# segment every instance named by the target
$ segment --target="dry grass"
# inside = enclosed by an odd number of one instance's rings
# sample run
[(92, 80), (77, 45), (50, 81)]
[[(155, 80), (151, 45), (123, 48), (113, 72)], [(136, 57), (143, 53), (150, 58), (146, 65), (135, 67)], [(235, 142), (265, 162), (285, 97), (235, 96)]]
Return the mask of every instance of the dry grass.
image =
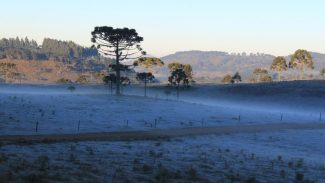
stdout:
[(51, 60), (43, 61), (38, 61), (16, 60), (14, 61), (6, 59), (2, 59), (4, 60), (0, 60), (0, 63), (8, 62), (10, 63), (14, 63), (16, 64), (16, 68), (14, 72), (19, 73), (24, 76), (23, 77), (22, 79), (16, 78), (8, 78), (7, 82), (12, 83), (54, 83), (58, 81), (59, 79), (64, 78), (68, 79), (72, 81), (76, 81), (80, 75), (84, 75), (89, 76), (89, 73), (80, 73), (73, 71), (68, 68), (72, 66), (70, 65), (55, 61)]

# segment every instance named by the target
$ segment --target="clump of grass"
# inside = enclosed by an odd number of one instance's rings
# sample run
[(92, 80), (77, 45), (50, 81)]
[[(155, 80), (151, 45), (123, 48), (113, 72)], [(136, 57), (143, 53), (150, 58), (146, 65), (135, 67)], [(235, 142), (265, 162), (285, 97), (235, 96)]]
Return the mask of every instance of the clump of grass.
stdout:
[(72, 86), (70, 86), (66, 89), (69, 90), (71, 92), (73, 92), (77, 89), (75, 87), (71, 85)]
[(69, 161), (74, 162), (77, 160), (75, 155), (72, 153), (70, 153), (69, 157)]
[(70, 147), (70, 151), (75, 151), (76, 150), (76, 146), (73, 144), (71, 144)]
[(45, 174), (39, 173), (33, 173), (26, 175), (21, 178), (25, 181), (23, 182), (32, 183), (41, 183), (48, 182), (46, 178), (47, 176)]
[[(3, 153), (1, 153), (0, 156), (0, 164), (7, 161), (8, 159), (8, 157)], [(1, 146), (1, 145), (0, 144), (0, 146)]]
[(198, 178), (197, 174), (197, 170), (192, 167), (191, 166), (187, 172), (188, 176), (189, 175), (190, 180), (196, 180)]
[(297, 162), (296, 167), (299, 168), (303, 166), (304, 159), (303, 161), (303, 159), (299, 159)]
[(14, 175), (11, 171), (8, 171), (2, 174), (0, 174), (0, 182), (5, 182), (3, 183), (8, 182), (13, 182), (15, 176)]
[(281, 178), (285, 178), (286, 177), (286, 173), (285, 170), (281, 170), (280, 172), (280, 176)]
[(146, 164), (143, 164), (142, 168), (143, 172), (148, 172), (152, 170), (154, 168)]
[(250, 177), (252, 178), (248, 178), (246, 181), (246, 183), (257, 183), (258, 182), (255, 177)]
[(255, 154), (253, 152), (251, 155), (251, 159), (254, 159), (255, 158)]
[(297, 181), (303, 181), (304, 179), (304, 174), (297, 172), (295, 178)]
[(160, 166), (157, 174), (155, 177), (156, 181), (159, 182), (163, 183), (165, 182), (169, 182), (170, 177), (171, 179), (171, 174), (168, 169), (162, 166)]
[(89, 155), (94, 155), (94, 150), (89, 146), (87, 146), (86, 148), (86, 152), (87, 151)]
[(35, 165), (38, 166), (38, 167), (40, 171), (44, 171), (48, 169), (49, 169), (50, 165), (49, 167), (50, 163), (49, 162), (49, 157), (45, 155), (42, 155), (38, 157), (35, 161)]
[(156, 141), (155, 146), (157, 146), (157, 147), (161, 145), (161, 142), (157, 142)]

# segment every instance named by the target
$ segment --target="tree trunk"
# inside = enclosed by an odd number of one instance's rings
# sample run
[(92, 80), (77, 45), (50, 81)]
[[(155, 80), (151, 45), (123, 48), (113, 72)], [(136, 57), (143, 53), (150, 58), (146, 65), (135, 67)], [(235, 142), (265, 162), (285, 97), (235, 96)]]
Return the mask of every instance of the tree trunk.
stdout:
[(278, 81), (281, 81), (281, 71), (279, 71), (278, 74)]
[(178, 81), (177, 88), (177, 100), (179, 100), (179, 83)]
[(116, 81), (117, 79), (116, 84), (116, 95), (120, 95), (121, 94), (120, 91), (120, 70), (119, 55), (119, 46), (117, 42), (116, 51)]

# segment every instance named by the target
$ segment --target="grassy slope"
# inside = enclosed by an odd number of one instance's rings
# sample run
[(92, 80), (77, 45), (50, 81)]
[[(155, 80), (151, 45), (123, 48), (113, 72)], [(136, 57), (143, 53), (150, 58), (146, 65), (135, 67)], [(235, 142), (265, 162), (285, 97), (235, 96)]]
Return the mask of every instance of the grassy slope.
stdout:
[[(20, 81), (23, 83), (54, 83), (61, 78), (66, 78), (71, 80), (74, 81), (82, 74), (68, 70), (68, 65), (51, 60), (43, 61), (37, 61), (17, 60), (12, 61), (14, 60), (1, 59), (0, 63), (7, 62), (14, 63), (16, 64), (16, 68), (15, 72), (22, 74), (26, 77)], [(9, 78), (7, 82), (15, 83), (19, 83), (20, 79)]]

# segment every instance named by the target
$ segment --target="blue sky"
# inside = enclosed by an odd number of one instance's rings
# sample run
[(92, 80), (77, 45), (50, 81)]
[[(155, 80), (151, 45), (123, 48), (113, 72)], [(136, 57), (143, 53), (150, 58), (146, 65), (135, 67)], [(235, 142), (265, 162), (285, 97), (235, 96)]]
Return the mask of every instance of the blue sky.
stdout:
[(91, 46), (90, 33), (95, 26), (108, 25), (106, 26), (135, 28), (140, 36), (144, 37), (143, 47), (150, 55), (161, 56), (179, 51), (196, 50), (238, 52), (260, 52), (278, 55), (287, 55), (300, 48), (325, 53), (325, 1), (319, 0), (211, 0), (126, 0), (122, 1), (100, 0), (11, 0), (1, 2), (0, 14), (1, 18), (0, 37), (23, 37), (27, 36), (41, 42), (44, 37), (56, 38), (63, 40), (71, 40), (85, 46)]

